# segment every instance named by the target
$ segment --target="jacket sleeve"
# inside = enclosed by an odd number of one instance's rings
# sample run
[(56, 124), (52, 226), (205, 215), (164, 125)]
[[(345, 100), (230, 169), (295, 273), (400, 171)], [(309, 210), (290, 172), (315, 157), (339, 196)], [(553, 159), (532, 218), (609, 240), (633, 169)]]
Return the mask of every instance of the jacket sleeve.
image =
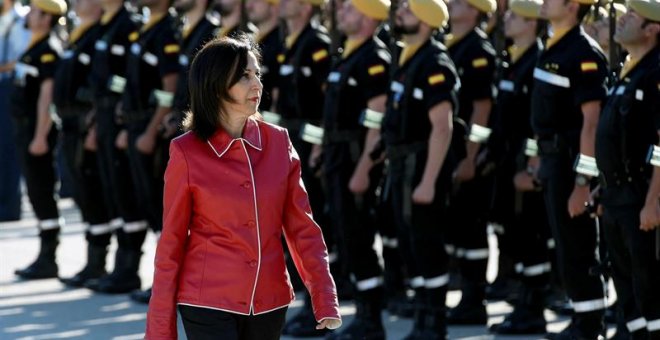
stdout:
[(334, 281), (330, 273), (327, 249), (319, 226), (314, 222), (308, 196), (301, 177), (301, 165), (299, 157), (287, 135), (289, 164), (287, 195), (284, 210), (283, 225), (286, 240), (296, 267), (307, 289), (310, 293), (314, 314), (317, 321), (330, 318), (340, 319), (336, 289)]
[(176, 298), (178, 282), (178, 277), (184, 256), (184, 252), (192, 210), (192, 198), (188, 181), (188, 169), (185, 157), (175, 140), (170, 145), (170, 157), (164, 179), (164, 199), (163, 228), (156, 251), (155, 260), (155, 269), (152, 292), (147, 317), (146, 339), (177, 339), (177, 332)]

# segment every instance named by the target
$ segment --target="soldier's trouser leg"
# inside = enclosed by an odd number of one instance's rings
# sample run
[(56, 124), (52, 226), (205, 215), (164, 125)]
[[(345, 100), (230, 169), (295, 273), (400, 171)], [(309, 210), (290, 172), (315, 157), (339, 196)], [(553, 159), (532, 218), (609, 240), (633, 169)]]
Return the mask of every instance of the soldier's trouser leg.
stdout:
[(603, 318), (606, 303), (603, 280), (601, 275), (593, 273), (592, 268), (596, 267), (599, 263), (597, 252), (598, 236), (596, 222), (586, 214), (573, 218), (568, 215), (567, 203), (574, 186), (574, 174), (568, 157), (564, 158), (554, 157), (542, 157), (542, 179), (548, 219), (556, 244), (559, 272), (575, 311), (571, 326), (578, 331), (582, 337), (596, 338), (604, 329)]
[(417, 291), (423, 291), (426, 299), (418, 304), (412, 336), (427, 334), (441, 337), (446, 335), (445, 309), (447, 286), (449, 281), (448, 266), (448, 257), (444, 248), (444, 236), (446, 219), (447, 203), (446, 195), (447, 188), (442, 177), (438, 179), (436, 187), (435, 198), (431, 204), (417, 204), (412, 201), (412, 193), (415, 187), (419, 183), (423, 167), (423, 162), (418, 162), (426, 157), (413, 155), (403, 159), (392, 161), (392, 165), (391, 190), (395, 220), (400, 224), (399, 228), (403, 234), (407, 234), (410, 242), (409, 247), (412, 258), (408, 259), (409, 266), (415, 266), (420, 276), (416, 276), (411, 283)]
[(56, 277), (58, 269), (55, 259), (55, 254), (59, 239), (59, 235), (62, 223), (60, 219), (55, 197), (56, 177), (56, 172), (54, 164), (54, 150), (57, 140), (58, 132), (53, 125), (47, 139), (49, 148), (45, 155), (34, 156), (27, 150), (34, 135), (34, 124), (17, 121), (17, 139), (16, 139), (20, 161), (27, 188), (29, 199), (39, 223), (41, 245), (38, 257), (31, 265), (24, 269), (14, 272), (19, 276), (26, 279), (31, 279)]
[(660, 261), (655, 259), (655, 240), (653, 233), (641, 231), (639, 227), (640, 223), (639, 216), (642, 206), (638, 204), (624, 207), (606, 206), (604, 210), (603, 221), (606, 234), (608, 249), (613, 268), (613, 277), (617, 291), (617, 298), (623, 310), (627, 328), (635, 338), (660, 339), (660, 292), (657, 287), (660, 287)]
[[(103, 195), (98, 195), (104, 191), (100, 178), (96, 152), (84, 150), (84, 141), (86, 134), (81, 123), (83, 117), (73, 117), (62, 119), (63, 125), (63, 138), (62, 149), (65, 161), (73, 179), (73, 188), (74, 199), (81, 210), (83, 219), (88, 225), (85, 236), (88, 242), (87, 257), (87, 263), (83, 269), (72, 278), (62, 280), (65, 284), (77, 287), (82, 286), (88, 279), (95, 279), (105, 275), (105, 259), (112, 231), (106, 203)], [(69, 114), (64, 110), (60, 110), (60, 115)]]
[(453, 324), (483, 324), (487, 323), (486, 303), (485, 299), (486, 275), (489, 253), (487, 234), (487, 222), (486, 217), (490, 201), (490, 178), (477, 177), (471, 181), (460, 184), (460, 188), (451, 201), (449, 229), (452, 229), (452, 238), (453, 244), (447, 246), (447, 252), (459, 260), (459, 268), (461, 275), (461, 286), (462, 296), (459, 305), (449, 311), (449, 322)]
[(21, 216), (20, 168), (14, 137), (15, 131), (10, 117), (9, 102), (9, 95), (12, 84), (11, 80), (3, 77), (0, 81), (0, 155), (3, 165), (0, 169), (0, 221), (20, 220)]

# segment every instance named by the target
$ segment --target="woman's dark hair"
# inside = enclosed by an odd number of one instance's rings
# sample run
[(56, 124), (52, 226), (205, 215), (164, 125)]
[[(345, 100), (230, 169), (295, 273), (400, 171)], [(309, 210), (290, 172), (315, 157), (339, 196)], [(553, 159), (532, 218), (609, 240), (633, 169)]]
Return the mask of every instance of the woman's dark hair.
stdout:
[(225, 37), (208, 42), (196, 55), (190, 67), (189, 76), (190, 111), (186, 113), (183, 123), (184, 130), (191, 130), (201, 139), (206, 140), (212, 136), (220, 125), (221, 114), (223, 110), (222, 102), (234, 102), (229, 93), (229, 89), (240, 80), (247, 66), (248, 55), (251, 51), (259, 61), (260, 53), (255, 43), (245, 33), (230, 38)]

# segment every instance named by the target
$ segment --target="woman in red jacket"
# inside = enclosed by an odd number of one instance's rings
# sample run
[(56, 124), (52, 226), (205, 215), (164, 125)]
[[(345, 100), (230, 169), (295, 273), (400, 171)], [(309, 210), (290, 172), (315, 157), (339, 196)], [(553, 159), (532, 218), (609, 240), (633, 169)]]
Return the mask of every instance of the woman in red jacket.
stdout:
[(300, 160), (290, 141), (286, 130), (263, 122), (256, 111), (262, 95), (258, 60), (259, 54), (252, 43), (244, 38), (225, 38), (208, 43), (198, 54), (191, 65), (190, 76), (191, 111), (183, 124), (190, 130), (171, 142), (170, 158), (165, 175), (163, 229), (156, 252), (153, 290), (148, 312), (146, 339), (173, 339), (177, 337), (176, 310), (178, 306), (188, 339), (278, 339), (284, 322), (287, 308), (294, 296), (287, 271), (281, 239), (284, 235), (297, 268), (311, 295), (318, 328), (338, 328), (341, 324), (335, 285), (329, 271), (327, 250), (319, 226), (314, 222), (305, 189), (300, 177)]

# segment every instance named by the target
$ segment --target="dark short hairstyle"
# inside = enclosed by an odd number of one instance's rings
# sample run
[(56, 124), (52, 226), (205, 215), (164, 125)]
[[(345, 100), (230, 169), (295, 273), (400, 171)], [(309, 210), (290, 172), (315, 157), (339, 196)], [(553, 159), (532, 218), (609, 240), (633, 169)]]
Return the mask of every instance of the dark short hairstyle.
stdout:
[(184, 130), (190, 130), (203, 140), (208, 140), (220, 126), (220, 119), (223, 109), (223, 103), (235, 101), (229, 94), (229, 89), (239, 81), (247, 65), (249, 52), (252, 52), (259, 61), (260, 53), (256, 44), (246, 34), (240, 34), (232, 37), (225, 37), (208, 42), (196, 55), (191, 65), (188, 77), (190, 100), (190, 111), (186, 113), (183, 123)]

